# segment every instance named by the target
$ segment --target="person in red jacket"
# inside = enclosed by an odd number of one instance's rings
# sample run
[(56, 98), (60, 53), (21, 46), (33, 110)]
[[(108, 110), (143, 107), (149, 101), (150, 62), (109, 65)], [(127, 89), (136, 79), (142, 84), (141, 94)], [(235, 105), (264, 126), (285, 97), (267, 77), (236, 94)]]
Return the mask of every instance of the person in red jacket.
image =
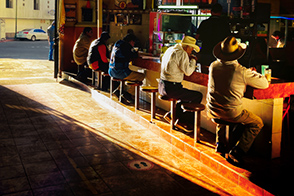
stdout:
[(108, 32), (102, 32), (100, 38), (94, 40), (91, 44), (89, 50), (87, 59), (89, 67), (93, 70), (100, 70), (106, 73), (108, 73), (109, 65), (109, 60), (110, 54), (109, 50), (107, 46), (107, 41), (109, 40), (110, 36)]
[[(100, 70), (105, 73), (108, 73), (109, 65), (109, 61), (110, 53), (107, 45), (107, 41), (111, 38), (110, 37), (109, 33), (104, 31), (99, 38), (94, 40), (91, 44), (89, 48), (87, 59), (88, 64), (90, 69), (95, 70)], [(103, 83), (102, 90), (108, 90), (110, 85), (110, 81), (109, 77), (103, 77)]]

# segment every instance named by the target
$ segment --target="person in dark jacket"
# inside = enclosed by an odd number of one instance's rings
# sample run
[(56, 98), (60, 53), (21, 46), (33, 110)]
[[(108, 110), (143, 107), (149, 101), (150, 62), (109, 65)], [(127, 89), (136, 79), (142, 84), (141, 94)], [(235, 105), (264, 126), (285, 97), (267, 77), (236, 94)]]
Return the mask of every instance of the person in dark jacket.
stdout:
[(89, 50), (87, 59), (89, 67), (93, 70), (100, 70), (106, 73), (108, 73), (109, 66), (109, 62), (110, 54), (109, 50), (107, 46), (107, 41), (109, 40), (110, 36), (108, 32), (102, 32), (100, 38), (94, 40), (91, 44)]
[[(134, 71), (130, 70), (129, 65), (131, 59), (139, 57), (138, 56), (138, 52), (134, 48), (136, 37), (135, 35), (131, 34), (127, 34), (122, 40), (118, 40), (114, 45), (113, 50), (112, 48), (108, 74), (112, 77), (120, 79), (125, 79), (125, 80), (141, 82), (144, 80), (145, 76), (143, 73), (141, 73)], [(124, 94), (124, 95), (129, 97), (124, 97), (129, 100), (132, 98), (128, 96), (128, 93), (132, 95), (133, 97), (134, 93), (134, 88), (129, 88)]]
[[(107, 42), (110, 38), (110, 36), (108, 32), (102, 32), (100, 37), (92, 42), (89, 48), (88, 56), (87, 57), (87, 61), (90, 69), (95, 70), (100, 70), (105, 73), (108, 73), (109, 66), (109, 62), (110, 54), (109, 50), (107, 46)], [(107, 90), (108, 89), (110, 84), (109, 79), (109, 77), (104, 77), (103, 80), (103, 85), (102, 89), (105, 90)]]
[(215, 59), (212, 52), (215, 45), (230, 35), (230, 27), (227, 19), (221, 16), (222, 14), (222, 7), (221, 5), (217, 3), (212, 6), (211, 12), (211, 16), (207, 19), (201, 22), (198, 28), (196, 33), (197, 33), (195, 38), (202, 41), (202, 45), (201, 50), (198, 56), (199, 58), (199, 62), (202, 64), (200, 65), (209, 66)]

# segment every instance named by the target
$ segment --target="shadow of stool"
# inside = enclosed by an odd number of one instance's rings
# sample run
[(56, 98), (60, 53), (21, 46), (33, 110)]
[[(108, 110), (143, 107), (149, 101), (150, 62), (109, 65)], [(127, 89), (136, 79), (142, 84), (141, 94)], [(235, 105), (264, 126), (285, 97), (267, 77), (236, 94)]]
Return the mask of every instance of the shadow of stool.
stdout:
[(139, 110), (139, 89), (142, 84), (142, 82), (140, 81), (128, 81), (125, 83), (129, 86), (134, 86), (135, 88), (135, 113), (138, 108)]
[(176, 118), (176, 104), (178, 100), (179, 99), (170, 98), (166, 96), (159, 95), (159, 99), (162, 100), (166, 101), (170, 101), (171, 107), (170, 111), (171, 115), (171, 118), (170, 123), (171, 129), (175, 129), (176, 120), (175, 116)]
[(151, 113), (151, 118), (150, 122), (153, 122), (153, 118), (154, 120), (156, 113), (155, 115), (156, 105), (156, 94), (158, 91), (158, 87), (147, 86), (143, 86), (142, 88), (141, 86), (141, 91), (148, 93), (151, 93), (151, 108), (150, 115)]
[(124, 79), (120, 79), (111, 77), (110, 86), (110, 98), (112, 98), (113, 92), (113, 82), (115, 81), (119, 82), (120, 86), (118, 87), (120, 88), (119, 91), (119, 97), (118, 95), (119, 99), (119, 102), (123, 102), (122, 101), (123, 87), (125, 79), (124, 81)]

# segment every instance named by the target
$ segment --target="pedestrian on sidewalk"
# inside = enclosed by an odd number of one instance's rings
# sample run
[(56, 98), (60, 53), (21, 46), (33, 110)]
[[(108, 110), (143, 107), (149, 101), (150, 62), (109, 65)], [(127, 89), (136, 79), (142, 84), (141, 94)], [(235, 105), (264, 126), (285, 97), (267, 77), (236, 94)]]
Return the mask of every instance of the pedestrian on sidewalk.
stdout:
[(48, 39), (49, 47), (49, 52), (48, 59), (49, 61), (53, 61), (54, 60), (53, 57), (54, 44), (55, 32), (55, 21), (53, 21), (51, 25), (47, 28)]

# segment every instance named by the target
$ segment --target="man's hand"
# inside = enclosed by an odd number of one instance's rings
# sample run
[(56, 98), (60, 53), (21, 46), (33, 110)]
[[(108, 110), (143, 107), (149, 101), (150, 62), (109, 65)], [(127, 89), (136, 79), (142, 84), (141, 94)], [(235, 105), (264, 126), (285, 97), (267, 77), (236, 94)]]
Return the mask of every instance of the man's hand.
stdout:
[(196, 56), (192, 54), (189, 56), (190, 61), (191, 59), (195, 59), (197, 62), (198, 60), (197, 56)]
[(256, 69), (257, 68), (253, 67), (248, 68), (252, 71), (256, 71)]

